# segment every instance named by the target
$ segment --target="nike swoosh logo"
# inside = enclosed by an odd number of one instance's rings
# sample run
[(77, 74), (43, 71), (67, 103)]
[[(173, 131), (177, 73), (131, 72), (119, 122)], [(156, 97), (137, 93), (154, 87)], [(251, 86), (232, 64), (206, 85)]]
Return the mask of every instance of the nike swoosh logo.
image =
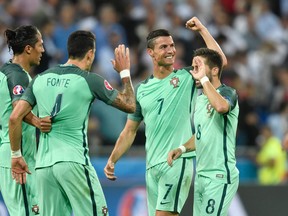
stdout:
[(170, 203), (171, 202), (162, 202), (161, 200), (160, 204), (163, 205)]

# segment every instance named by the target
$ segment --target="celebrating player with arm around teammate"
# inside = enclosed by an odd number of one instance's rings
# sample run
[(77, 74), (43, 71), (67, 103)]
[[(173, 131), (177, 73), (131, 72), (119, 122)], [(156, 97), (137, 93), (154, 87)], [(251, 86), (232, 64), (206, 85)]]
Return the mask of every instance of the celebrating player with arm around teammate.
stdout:
[[(16, 106), (31, 80), (30, 74), (32, 67), (40, 64), (41, 57), (44, 51), (42, 36), (38, 29), (34, 26), (30, 25), (22, 25), (13, 30), (7, 28), (4, 33), (7, 43), (9, 51), (13, 51), (13, 58), (0, 67), (0, 122), (2, 126), (0, 133), (0, 189), (6, 206), (10, 215), (18, 216), (27, 215), (33, 215), (38, 213), (38, 203), (34, 169), (35, 165), (36, 143), (36, 127), (45, 132), (49, 132), (51, 125), (49, 118), (42, 122), (48, 127), (42, 129), (41, 120), (31, 112), (27, 112), (24, 118), (25, 123), (22, 124), (23, 129), (20, 135), (22, 141), (21, 146), (21, 150), (14, 152), (10, 150), (9, 129), (9, 119), (13, 109)], [(18, 159), (19, 155), (23, 155), (32, 172), (28, 177), (29, 181), (26, 185), (19, 185), (12, 179), (11, 172), (11, 160), (14, 164)], [(47, 125), (45, 122), (47, 120)]]
[(197, 88), (203, 88), (203, 93), (197, 97), (194, 119), (195, 131), (195, 135), (186, 143), (182, 146), (169, 152), (167, 161), (169, 165), (175, 164), (176, 159), (182, 155), (182, 149), (196, 149), (196, 173), (194, 191), (194, 202), (193, 215), (210, 216), (227, 216), (229, 206), (233, 198), (237, 191), (239, 182), (239, 172), (236, 166), (235, 148), (239, 109), (238, 104), (238, 97), (236, 91), (232, 88), (221, 83), (220, 80), (222, 69), (222, 59), (218, 52), (206, 48), (202, 48), (195, 51), (192, 66), (194, 67), (192, 74), (196, 81)]
[[(12, 151), (20, 150), (21, 132), (21, 125), (23, 117), (37, 104), (40, 117), (51, 117), (53, 128), (49, 133), (41, 134), (36, 161), (36, 172), (39, 197), (40, 214), (47, 216), (64, 215), (70, 216), (72, 212), (76, 215), (108, 215), (107, 204), (97, 175), (90, 161), (87, 135), (88, 119), (91, 105), (95, 98), (126, 112), (134, 112), (136, 107), (134, 92), (130, 77), (130, 64), (129, 49), (120, 44), (115, 50), (115, 58), (112, 62), (114, 69), (120, 74), (124, 90), (121, 92), (113, 88), (108, 81), (95, 73), (90, 72), (96, 51), (94, 34), (88, 31), (75, 31), (69, 36), (67, 45), (69, 58), (65, 64), (55, 66), (43, 72), (33, 79), (26, 91), (12, 113), (10, 118), (9, 133)], [(23, 158), (19, 156), (19, 164), (12, 164), (12, 170), (15, 180), (20, 183), (25, 183), (28, 168)]]
[[(136, 93), (136, 112), (128, 115), (126, 124), (119, 137), (104, 169), (107, 178), (111, 180), (115, 180), (115, 164), (130, 147), (134, 140), (141, 121), (145, 122), (145, 127), (146, 141), (145, 145), (146, 151), (146, 184), (148, 211), (150, 216), (177, 216), (181, 211), (188, 196), (192, 180), (193, 173), (193, 157), (195, 157), (195, 153), (191, 152), (181, 156), (181, 159), (177, 160), (172, 169), (166, 162), (168, 152), (173, 149), (188, 141), (192, 135), (191, 118), (197, 94), (196, 84), (190, 72), (192, 66), (175, 70), (173, 66), (176, 56), (176, 48), (172, 37), (168, 31), (164, 29), (158, 29), (149, 33), (147, 37), (147, 52), (153, 63), (153, 74), (137, 86)], [(187, 21), (186, 26), (190, 30), (198, 32), (203, 38), (208, 47), (219, 52), (224, 60), (222, 65), (226, 65), (226, 58), (218, 44), (198, 19), (195, 17)]]

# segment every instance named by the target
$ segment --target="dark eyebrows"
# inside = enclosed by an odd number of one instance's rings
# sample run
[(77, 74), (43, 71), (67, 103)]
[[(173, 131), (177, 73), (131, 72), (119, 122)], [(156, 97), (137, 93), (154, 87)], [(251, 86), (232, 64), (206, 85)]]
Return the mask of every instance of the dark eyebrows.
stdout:
[(161, 44), (160, 43), (159, 48), (173, 46), (174, 47), (175, 46), (174, 42), (170, 44), (167, 44), (163, 43), (165, 44)]

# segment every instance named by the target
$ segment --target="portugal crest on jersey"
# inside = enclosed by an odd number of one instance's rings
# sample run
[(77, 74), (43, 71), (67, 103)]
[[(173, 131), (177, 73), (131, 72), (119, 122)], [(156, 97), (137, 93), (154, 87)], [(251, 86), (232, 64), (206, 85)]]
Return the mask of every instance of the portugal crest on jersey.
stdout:
[(105, 206), (102, 207), (102, 212), (103, 216), (106, 216), (108, 213), (108, 208)]
[(33, 205), (32, 208), (32, 212), (36, 215), (40, 214), (39, 213), (39, 209), (38, 205)]
[(175, 88), (179, 87), (179, 78), (178, 77), (174, 77), (170, 80), (170, 84), (174, 86), (172, 87)]
[(20, 95), (24, 93), (24, 88), (20, 85), (16, 85), (13, 89), (13, 94), (16, 95)]
[(212, 113), (212, 109), (213, 109), (212, 105), (210, 103), (208, 104), (207, 104), (206, 108), (207, 112), (207, 116), (210, 117), (211, 117)]

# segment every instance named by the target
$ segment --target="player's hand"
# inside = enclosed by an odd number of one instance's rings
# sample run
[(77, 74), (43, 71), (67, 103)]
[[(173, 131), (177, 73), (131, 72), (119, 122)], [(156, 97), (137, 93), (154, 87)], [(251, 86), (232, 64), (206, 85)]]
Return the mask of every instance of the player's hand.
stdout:
[(108, 160), (108, 161), (104, 169), (104, 172), (106, 176), (109, 180), (115, 181), (117, 178), (114, 173), (115, 165), (112, 161)]
[(123, 70), (126, 69), (130, 70), (130, 58), (129, 49), (127, 46), (125, 49), (125, 45), (121, 44), (116, 47), (114, 52), (115, 58), (116, 59), (111, 60), (112, 64), (114, 69), (119, 73)]
[(173, 160), (175, 160), (181, 156), (182, 154), (182, 152), (180, 148), (179, 148), (172, 150), (168, 153), (167, 162), (169, 166), (172, 166)]
[(47, 133), (51, 131), (52, 124), (51, 121), (51, 117), (49, 116), (47, 116), (43, 118), (40, 118), (40, 128), (39, 128), (42, 133)]
[(197, 56), (193, 58), (193, 62), (194, 68), (193, 70), (190, 70), (190, 72), (194, 78), (194, 79), (199, 80), (203, 77), (206, 76), (205, 67), (203, 60), (198, 56)]
[(200, 20), (196, 17), (194, 17), (192, 18), (186, 22), (186, 28), (187, 28), (194, 31), (200, 31), (204, 28), (206, 27), (200, 22)]
[(25, 161), (23, 157), (19, 157), (17, 158), (12, 158), (11, 161), (11, 167), (12, 177), (17, 183), (21, 184), (25, 184), (26, 182), (26, 173), (31, 174)]

